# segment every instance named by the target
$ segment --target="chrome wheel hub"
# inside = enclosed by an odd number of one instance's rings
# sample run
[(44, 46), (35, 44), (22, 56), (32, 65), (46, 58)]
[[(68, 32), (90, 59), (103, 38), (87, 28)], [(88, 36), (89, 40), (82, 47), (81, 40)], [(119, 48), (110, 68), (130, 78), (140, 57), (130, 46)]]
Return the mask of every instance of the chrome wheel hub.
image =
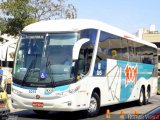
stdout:
[(95, 98), (93, 96), (90, 101), (90, 105), (88, 111), (88, 112), (92, 113), (92, 112), (96, 111), (97, 107), (97, 102)]

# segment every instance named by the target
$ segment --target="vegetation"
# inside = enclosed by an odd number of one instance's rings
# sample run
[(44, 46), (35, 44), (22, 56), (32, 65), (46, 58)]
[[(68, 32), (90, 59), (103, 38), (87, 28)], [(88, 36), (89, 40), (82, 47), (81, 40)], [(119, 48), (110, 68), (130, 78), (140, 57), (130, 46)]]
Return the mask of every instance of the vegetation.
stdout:
[(65, 0), (24, 0), (1, 0), (0, 3), (1, 16), (0, 17), (0, 29), (2, 32), (3, 33), (7, 33), (13, 35), (18, 35), (21, 30), (27, 25), (41, 20), (58, 19), (64, 18), (67, 19), (73, 19), (77, 17), (76, 11), (75, 7), (71, 4), (67, 4), (69, 3)]

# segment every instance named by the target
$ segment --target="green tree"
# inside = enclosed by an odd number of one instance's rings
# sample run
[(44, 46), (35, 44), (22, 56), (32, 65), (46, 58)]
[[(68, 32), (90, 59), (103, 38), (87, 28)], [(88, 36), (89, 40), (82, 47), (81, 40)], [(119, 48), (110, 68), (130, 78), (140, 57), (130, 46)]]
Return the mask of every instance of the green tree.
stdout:
[(63, 18), (68, 19), (73, 19), (77, 17), (76, 11), (75, 7), (71, 4), (67, 4), (67, 1), (65, 0), (1, 0), (0, 5), (1, 14), (0, 21), (0, 29), (2, 32), (3, 33), (8, 33), (12, 35), (17, 35), (25, 26), (34, 22), (42, 20), (55, 19), (59, 19)]

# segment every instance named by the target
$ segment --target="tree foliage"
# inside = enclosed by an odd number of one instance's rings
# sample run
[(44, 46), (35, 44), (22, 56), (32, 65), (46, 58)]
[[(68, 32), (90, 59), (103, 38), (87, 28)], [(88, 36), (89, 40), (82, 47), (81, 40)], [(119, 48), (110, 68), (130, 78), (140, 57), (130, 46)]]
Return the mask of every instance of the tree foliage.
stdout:
[(0, 19), (0, 30), (4, 33), (8, 33), (12, 35), (17, 35), (25, 26), (34, 22), (42, 20), (57, 19), (65, 18), (66, 19), (73, 19), (77, 17), (76, 11), (75, 7), (71, 4), (69, 4), (67, 0), (1, 0), (0, 5), (1, 14)]

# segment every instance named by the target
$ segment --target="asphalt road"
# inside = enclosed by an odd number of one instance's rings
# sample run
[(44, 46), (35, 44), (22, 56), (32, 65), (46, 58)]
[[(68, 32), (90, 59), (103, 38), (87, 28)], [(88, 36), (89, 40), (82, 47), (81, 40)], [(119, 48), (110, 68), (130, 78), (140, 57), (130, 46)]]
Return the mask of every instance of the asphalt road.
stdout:
[(138, 106), (136, 103), (136, 102), (123, 103), (123, 104), (114, 105), (101, 108), (101, 110), (98, 116), (96, 117), (91, 118), (87, 118), (82, 112), (68, 112), (70, 113), (62, 112), (49, 112), (48, 114), (44, 115), (45, 114), (39, 115), (34, 113), (33, 111), (29, 110), (20, 110), (16, 111), (12, 110), (9, 120), (105, 120), (106, 114), (105, 114), (107, 109), (109, 109), (111, 112), (111, 118), (115, 118), (113, 117), (117, 118), (115, 119), (119, 118), (120, 111), (123, 110), (124, 112), (124, 114), (134, 114), (134, 111), (137, 111), (139, 115), (140, 114), (144, 114), (153, 109), (159, 106), (160, 106), (160, 95), (153, 96), (150, 100), (149, 104), (142, 106)]

